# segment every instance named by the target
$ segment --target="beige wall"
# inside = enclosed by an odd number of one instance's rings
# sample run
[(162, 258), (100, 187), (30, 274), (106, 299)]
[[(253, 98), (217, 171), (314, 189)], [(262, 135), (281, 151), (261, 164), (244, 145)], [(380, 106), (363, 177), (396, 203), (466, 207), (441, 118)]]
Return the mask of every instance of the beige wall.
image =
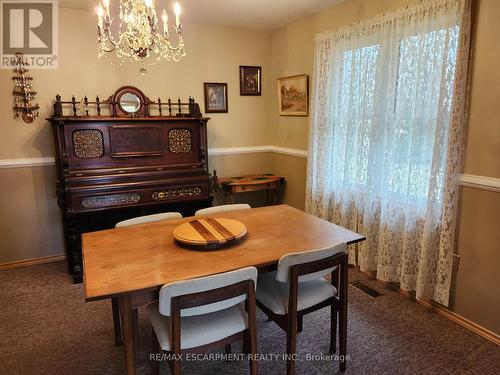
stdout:
[(25, 259), (64, 254), (61, 215), (57, 206), (55, 185), (56, 173), (55, 166), (45, 167), (0, 169), (0, 264)]
[[(452, 310), (500, 334), (500, 318), (495, 312), (500, 310), (499, 294), (491, 289), (500, 284), (499, 260), (500, 254), (500, 243), (496, 235), (496, 229), (500, 223), (499, 194), (465, 187), (461, 200), (461, 221), (458, 231), (458, 244), (457, 251), (461, 256), (461, 265), (452, 288)], [(473, 50), (470, 112), (464, 173), (469, 174), (500, 178), (500, 107), (498, 101), (500, 97), (500, 50), (497, 38), (500, 33), (498, 18), (500, 11), (500, 0), (477, 0)], [(284, 76), (306, 73), (312, 76), (314, 43), (314, 34), (337, 28), (409, 3), (411, 0), (349, 0), (327, 10), (274, 31), (272, 35), (272, 79)], [(270, 125), (273, 130), (273, 144), (290, 148), (307, 149), (309, 118), (299, 118), (281, 117), (277, 115), (277, 103), (273, 101), (273, 107), (270, 116)], [(285, 201), (298, 207), (303, 207), (306, 167), (301, 158), (281, 155), (273, 160), (278, 173), (283, 173), (289, 181), (294, 181), (294, 188), (290, 182)]]
[[(453, 309), (458, 313), (500, 334), (500, 294), (492, 291), (491, 285), (500, 285), (500, 243), (497, 237), (498, 228), (500, 224), (500, 193), (464, 188), (461, 200), (461, 211), (457, 252), (461, 257), (461, 265), (454, 284)], [(498, 100), (500, 96), (500, 51), (498, 40), (500, 33), (500, 24), (497, 19), (500, 14), (500, 0), (477, 0), (475, 14), (476, 18), (473, 36), (471, 90), (467, 143), (464, 173), (500, 178), (500, 108)]]
[(469, 188), (464, 188), (462, 193), (461, 206), (461, 211), (457, 252), (461, 257), (459, 272), (456, 274), (452, 299), (452, 308), (458, 313), (495, 332), (500, 334), (500, 294), (496, 288), (500, 283), (500, 247), (498, 243), (498, 230), (500, 222), (500, 194), (496, 192), (477, 190)]
[(270, 37), (269, 33), (227, 27), (196, 24), (185, 24), (185, 40), (187, 55), (180, 63), (163, 62), (153, 66), (146, 66), (148, 73), (144, 76), (139, 74), (140, 64), (111, 65), (105, 58), (98, 59), (96, 52), (96, 15), (92, 12), (62, 8), (59, 13), (59, 70), (33, 70), (34, 88), (39, 94), (37, 99), (41, 107), (40, 116), (33, 124), (27, 124), (12, 118), (12, 71), (0, 69), (0, 128), (2, 135), (0, 139), (0, 159), (33, 157), (54, 155), (49, 124), (45, 120), (51, 113), (53, 100), (58, 93), (68, 100), (74, 95), (81, 100), (85, 94), (91, 99), (97, 94), (102, 98), (106, 98), (122, 85), (135, 85), (153, 100), (159, 96), (165, 99), (169, 96), (186, 100), (190, 96), (194, 96), (204, 112), (203, 91), (203, 82), (228, 82), (229, 114), (210, 114), (211, 119), (208, 128), (210, 147), (248, 146), (269, 144), (270, 138), (265, 130), (267, 123), (267, 109), (271, 93), (269, 89), (270, 75), (263, 75), (263, 96), (239, 96), (239, 65), (261, 65), (266, 72), (270, 66)]
[(286, 183), (284, 191), (284, 201), (288, 204), (299, 209), (304, 210), (304, 203), (306, 176), (307, 158), (274, 153), (272, 156), (272, 172), (286, 178)]
[(500, 0), (476, 0), (474, 32), (473, 36), (470, 108), (464, 173), (500, 178), (500, 108), (499, 104), (500, 92), (500, 50), (498, 40), (500, 33), (500, 24), (499, 20), (500, 10)]

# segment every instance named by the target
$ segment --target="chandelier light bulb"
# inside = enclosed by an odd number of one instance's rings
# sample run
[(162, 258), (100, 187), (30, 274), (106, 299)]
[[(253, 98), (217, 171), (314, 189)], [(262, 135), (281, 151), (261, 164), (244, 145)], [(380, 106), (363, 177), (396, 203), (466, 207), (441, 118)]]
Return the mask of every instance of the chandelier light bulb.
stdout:
[(110, 0), (102, 0), (102, 2), (101, 9), (103, 5), (104, 7), (105, 15), (109, 17), (110, 13), (109, 10)]
[(167, 37), (168, 37), (169, 30), (168, 29), (168, 15), (165, 9), (164, 8), (162, 12), (163, 30), (164, 32)]
[(96, 11), (99, 18), (102, 18), (104, 15), (104, 10), (101, 4), (99, 3), (97, 7), (96, 6)]
[(180, 20), (181, 8), (179, 3), (177, 1), (174, 6), (174, 11), (176, 18), (176, 26), (179, 27), (180, 25)]
[(102, 29), (103, 27), (103, 21), (104, 11), (101, 4), (99, 4), (96, 9), (96, 10), (98, 17), (98, 25), (99, 29)]
[(153, 0), (144, 0), (144, 2), (146, 6), (146, 7), (151, 8), (153, 5)]

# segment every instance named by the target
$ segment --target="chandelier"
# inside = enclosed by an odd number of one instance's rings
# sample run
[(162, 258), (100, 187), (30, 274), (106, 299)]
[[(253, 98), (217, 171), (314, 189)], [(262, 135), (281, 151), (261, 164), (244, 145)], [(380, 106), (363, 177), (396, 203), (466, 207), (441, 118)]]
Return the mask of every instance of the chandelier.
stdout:
[[(127, 61), (137, 61), (142, 62), (149, 57), (152, 65), (164, 59), (177, 62), (186, 55), (182, 34), (182, 26), (180, 22), (181, 7), (177, 1), (174, 6), (174, 12), (176, 21), (173, 30), (177, 36), (177, 44), (172, 43), (167, 12), (163, 9), (162, 15), (163, 31), (159, 30), (154, 0), (120, 0), (119, 11), (119, 29), (117, 38), (113, 37), (111, 29), (113, 22), (109, 11), (110, 0), (101, 0), (97, 6), (98, 24), (98, 30), (97, 49), (99, 57), (114, 51), (121, 62)], [(141, 73), (145, 73), (145, 69), (141, 69)]]

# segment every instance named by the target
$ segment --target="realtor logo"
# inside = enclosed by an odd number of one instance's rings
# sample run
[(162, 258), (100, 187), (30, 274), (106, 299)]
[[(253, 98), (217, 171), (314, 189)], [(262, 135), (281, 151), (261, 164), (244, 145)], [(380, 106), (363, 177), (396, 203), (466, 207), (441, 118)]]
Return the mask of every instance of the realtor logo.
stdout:
[(0, 7), (1, 14), (0, 18), (2, 22), (1, 33), (0, 69), (12, 69), (15, 65), (16, 59), (15, 54), (19, 52), (24, 54), (23, 58), (29, 65), (30, 69), (57, 69), (58, 54), (57, 47), (57, 0), (0, 0)]

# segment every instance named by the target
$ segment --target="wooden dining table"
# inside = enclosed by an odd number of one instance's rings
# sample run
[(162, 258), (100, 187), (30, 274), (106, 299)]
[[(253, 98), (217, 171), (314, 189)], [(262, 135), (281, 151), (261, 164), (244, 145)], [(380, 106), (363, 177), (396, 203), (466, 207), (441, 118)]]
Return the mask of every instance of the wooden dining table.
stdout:
[(269, 272), (276, 269), (278, 261), (283, 255), (294, 252), (301, 252), (334, 245), (343, 242), (350, 244), (363, 241), (366, 237), (286, 205), (274, 205), (265, 207), (212, 214), (206, 216), (235, 219), (245, 224), (248, 232), (244, 239), (229, 247), (216, 250), (193, 250), (180, 246), (174, 239), (172, 232), (178, 225), (194, 219), (189, 217), (178, 220), (162, 221), (83, 234), (82, 242), (85, 302), (115, 297), (119, 299), (127, 375), (136, 374), (136, 353), (134, 323), (137, 308), (158, 300), (159, 291), (162, 285), (172, 282), (211, 275), (250, 266), (256, 266), (260, 273)]

